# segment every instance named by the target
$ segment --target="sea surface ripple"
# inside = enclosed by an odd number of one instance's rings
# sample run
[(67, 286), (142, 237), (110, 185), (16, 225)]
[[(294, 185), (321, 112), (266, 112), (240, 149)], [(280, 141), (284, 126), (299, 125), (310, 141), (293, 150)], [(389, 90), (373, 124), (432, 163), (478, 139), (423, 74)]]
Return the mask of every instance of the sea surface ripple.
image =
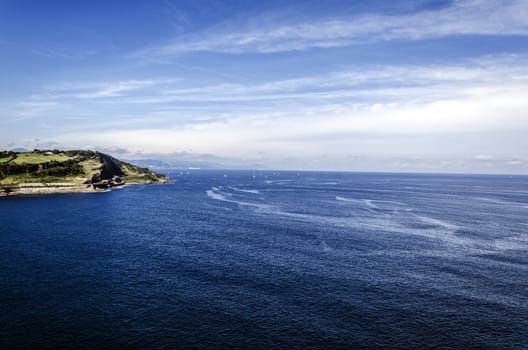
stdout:
[(246, 171), (191, 171), (168, 173), (174, 180), (166, 185), (134, 186), (103, 193), (0, 198), (0, 348), (210, 348), (261, 349), (442, 348), (528, 348), (528, 176), (443, 175)]

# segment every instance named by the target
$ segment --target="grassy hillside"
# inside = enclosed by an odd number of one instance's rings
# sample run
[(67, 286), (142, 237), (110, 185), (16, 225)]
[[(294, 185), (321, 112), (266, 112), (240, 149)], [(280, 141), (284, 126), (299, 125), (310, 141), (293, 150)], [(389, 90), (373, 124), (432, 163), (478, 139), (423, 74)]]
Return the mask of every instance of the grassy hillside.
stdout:
[(164, 175), (158, 174), (146, 168), (142, 168), (119, 160), (109, 155), (99, 152), (84, 150), (63, 151), (55, 150), (48, 151), (36, 150), (31, 152), (14, 152), (8, 151), (0, 152), (0, 192), (6, 189), (13, 190), (29, 187), (34, 188), (39, 186), (48, 188), (54, 184), (58, 187), (58, 185), (81, 189), (94, 188), (94, 184), (100, 184), (127, 183), (145, 183), (164, 182), (168, 180)]

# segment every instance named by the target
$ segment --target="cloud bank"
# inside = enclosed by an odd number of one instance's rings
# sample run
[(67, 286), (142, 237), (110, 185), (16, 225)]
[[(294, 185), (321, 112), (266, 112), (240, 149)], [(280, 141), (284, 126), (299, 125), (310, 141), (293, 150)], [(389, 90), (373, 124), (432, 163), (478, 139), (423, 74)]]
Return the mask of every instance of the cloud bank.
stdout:
[(200, 32), (177, 37), (171, 42), (155, 47), (150, 47), (136, 52), (134, 56), (153, 59), (160, 59), (192, 52), (217, 52), (237, 54), (248, 53), (272, 53), (303, 50), (315, 48), (331, 48), (348, 46), (354, 44), (374, 41), (435, 39), (449, 36), (470, 35), (528, 35), (528, 3), (523, 0), (456, 0), (450, 6), (436, 10), (427, 10), (411, 14), (395, 15), (364, 14), (356, 16), (342, 17), (318, 20), (311, 19), (302, 21), (285, 21), (281, 23), (263, 18), (249, 20), (244, 24), (224, 23)]
[[(86, 62), (90, 69), (61, 67), (65, 73), (49, 65), (45, 75), (54, 76), (41, 85), (20, 84), (28, 93), (0, 99), (2, 114), (2, 142), (5, 147), (37, 147), (47, 145), (81, 148), (124, 149), (130, 154), (208, 154), (216, 157), (279, 168), (362, 170), (405, 169), (444, 169), (450, 166), (467, 171), (476, 169), (527, 172), (528, 146), (528, 101), (528, 52), (519, 44), (528, 40), (528, 2), (519, 0), (497, 1), (462, 0), (442, 3), (424, 1), (422, 9), (398, 7), (398, 13), (375, 13), (377, 6), (365, 5), (363, 13), (337, 12), (333, 7), (322, 14), (316, 11), (295, 13), (291, 7), (279, 7), (281, 14), (270, 12), (248, 17), (241, 12), (221, 23), (206, 20), (196, 27), (192, 17), (177, 7), (170, 8), (169, 16), (184, 24), (164, 38), (150, 36), (120, 55), (102, 59), (103, 73), (99, 72), (99, 63)], [(364, 50), (374, 50), (356, 58), (352, 53)], [(460, 46), (460, 36), (468, 36), (463, 41), (469, 48)], [(392, 49), (401, 53), (398, 59), (392, 58)]]

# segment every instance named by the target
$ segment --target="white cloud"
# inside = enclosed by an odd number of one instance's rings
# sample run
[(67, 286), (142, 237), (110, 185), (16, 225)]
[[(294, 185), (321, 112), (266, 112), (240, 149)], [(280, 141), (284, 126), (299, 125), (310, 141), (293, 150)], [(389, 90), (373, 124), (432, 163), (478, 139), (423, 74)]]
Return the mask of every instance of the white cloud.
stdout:
[(123, 96), (125, 92), (145, 89), (157, 85), (170, 82), (166, 80), (127, 80), (129, 81), (80, 83), (72, 84), (64, 84), (60, 86), (52, 86), (47, 88), (47, 92), (37, 95), (32, 96), (33, 99), (38, 100), (74, 99), (91, 99)]
[(470, 60), (449, 65), (429, 65), (425, 66), (409, 65), (364, 68), (360, 70), (347, 70), (314, 76), (252, 84), (228, 83), (189, 87), (167, 86), (160, 90), (155, 90), (150, 93), (140, 94), (128, 99), (119, 99), (119, 103), (162, 105), (166, 106), (198, 104), (205, 109), (208, 104), (220, 104), (231, 103), (236, 104), (235, 110), (240, 110), (242, 105), (251, 103), (255, 107), (268, 107), (273, 103), (280, 103), (283, 108), (288, 104), (300, 109), (311, 105), (351, 103), (358, 104), (413, 102), (429, 102), (482, 94), (490, 91), (523, 90), (528, 87), (528, 58), (524, 56), (515, 56), (488, 57), (476, 60)]
[[(113, 145), (119, 139), (119, 145), (131, 149), (138, 147), (153, 152), (184, 150), (230, 156), (248, 157), (264, 150), (277, 157), (287, 149), (292, 154), (307, 155), (315, 148), (339, 153), (336, 144), (340, 144), (345, 147), (355, 148), (366, 139), (373, 143), (380, 138), (385, 138), (375, 150), (381, 153), (402, 152), (402, 146), (398, 144), (398, 138), (413, 138), (426, 136), (433, 138), (449, 135), (476, 134), (490, 132), (528, 131), (528, 123), (525, 112), (528, 108), (528, 101), (519, 103), (528, 92), (524, 91), (475, 95), (452, 100), (444, 100), (418, 104), (410, 103), (375, 104), (360, 106), (343, 106), (334, 110), (323, 106), (305, 111), (290, 111), (239, 116), (222, 121), (216, 121), (173, 127), (143, 130), (124, 130), (100, 131), (88, 134), (81, 133), (64, 135), (62, 141), (69, 143), (79, 140), (94, 140), (101, 145)], [(420, 148), (420, 142), (416, 141), (416, 155), (425, 152)], [(362, 153), (371, 153), (372, 149), (361, 149)], [(521, 139), (519, 146), (528, 146)]]
[(258, 26), (228, 23), (221, 27), (215, 27), (201, 33), (196, 33), (176, 38), (173, 42), (157, 47), (151, 47), (136, 53), (135, 56), (151, 59), (159, 59), (188, 52), (202, 51), (232, 53), (243, 53), (250, 52), (269, 53), (317, 48), (344, 47), (358, 42), (394, 40), (417, 40), (455, 35), (528, 35), (528, 3), (524, 0), (457, 0), (449, 7), (436, 10), (431, 10), (410, 14), (390, 16), (386, 15), (368, 14), (352, 17), (339, 17), (331, 19), (301, 22), (291, 22), (278, 24), (274, 21), (258, 20)]
[[(128, 86), (134, 89), (134, 96), (108, 97), (101, 106), (90, 101), (91, 110), (98, 106), (103, 109), (92, 113), (103, 115), (105, 128), (101, 129), (94, 119), (72, 125), (64, 123), (50, 125), (50, 137), (64, 145), (80, 148), (95, 144), (104, 147), (123, 147), (135, 152), (167, 153), (183, 151), (254, 160), (259, 154), (266, 158), (269, 164), (288, 157), (308, 161), (319, 159), (320, 166), (331, 160), (345, 169), (349, 155), (372, 156), (392, 155), (400, 160), (398, 164), (418, 164), (399, 159), (413, 155), (430, 157), (437, 154), (469, 157), (474, 164), (490, 164), (521, 167), (525, 164), (516, 161), (527, 158), (528, 108), (528, 68), (526, 56), (501, 56), (484, 58), (445, 65), (372, 67), (368, 69), (342, 71), (326, 74), (254, 84), (234, 84), (207, 85), (184, 88), (185, 81), (174, 81), (159, 86), (151, 83), (126, 85), (108, 82), (108, 86)], [(52, 107), (60, 103), (72, 103), (81, 111), (82, 99), (58, 96), (91, 89), (96, 92), (101, 87), (88, 84), (66, 85), (52, 89), (56, 99), (31, 101), (18, 108)], [(116, 114), (107, 113), (109, 107), (115, 108)]]
[(62, 106), (60, 103), (53, 101), (24, 101), (17, 103), (15, 107), (10, 109), (13, 111), (11, 116), (3, 120), (6, 121), (15, 120), (19, 120), (22, 118), (28, 118), (36, 116), (40, 116), (51, 112), (52, 111), (56, 110)]
[[(276, 109), (278, 104), (285, 108), (289, 105), (299, 109), (311, 106), (353, 104), (357, 105), (378, 103), (423, 102), (451, 99), (494, 91), (523, 90), (528, 86), (528, 57), (523, 55), (505, 55), (464, 61), (448, 65), (410, 65), (367, 67), (346, 70), (311, 76), (249, 84), (226, 82), (220, 84), (202, 85), (172, 78), (105, 82), (68, 83), (46, 87), (43, 92), (32, 96), (18, 107), (33, 104), (55, 104), (59, 102), (75, 104), (87, 99), (107, 105), (112, 104), (126, 106), (142, 105), (146, 112), (177, 110), (200, 110), (206, 112), (212, 108), (221, 114), (228, 110), (230, 114), (253, 109)], [(211, 116), (195, 117), (208, 120)], [(232, 104), (232, 108), (226, 108), (227, 104)]]

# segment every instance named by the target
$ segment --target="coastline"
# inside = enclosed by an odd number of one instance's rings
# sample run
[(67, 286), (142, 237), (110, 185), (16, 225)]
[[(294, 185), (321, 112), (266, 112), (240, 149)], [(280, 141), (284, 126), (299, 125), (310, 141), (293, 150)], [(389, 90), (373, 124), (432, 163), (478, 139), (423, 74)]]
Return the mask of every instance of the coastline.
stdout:
[(169, 178), (162, 174), (157, 173), (147, 168), (143, 168), (117, 159), (107, 154), (89, 150), (71, 150), (67, 151), (53, 150), (36, 150), (23, 152), (7, 151), (0, 152), (0, 197), (4, 197), (24, 195), (38, 195), (68, 193), (102, 192), (129, 184), (139, 184), (162, 183), (169, 181)]
[(97, 193), (110, 191), (110, 190), (124, 187), (132, 185), (143, 185), (167, 183), (169, 180), (162, 180), (154, 182), (150, 181), (146, 182), (126, 182), (119, 186), (110, 186), (104, 189), (95, 188), (92, 184), (84, 184), (80, 185), (75, 183), (25, 183), (9, 186), (9, 191), (0, 190), (0, 197), (11, 197), (16, 196), (37, 195), (63, 194), (74, 193)]

